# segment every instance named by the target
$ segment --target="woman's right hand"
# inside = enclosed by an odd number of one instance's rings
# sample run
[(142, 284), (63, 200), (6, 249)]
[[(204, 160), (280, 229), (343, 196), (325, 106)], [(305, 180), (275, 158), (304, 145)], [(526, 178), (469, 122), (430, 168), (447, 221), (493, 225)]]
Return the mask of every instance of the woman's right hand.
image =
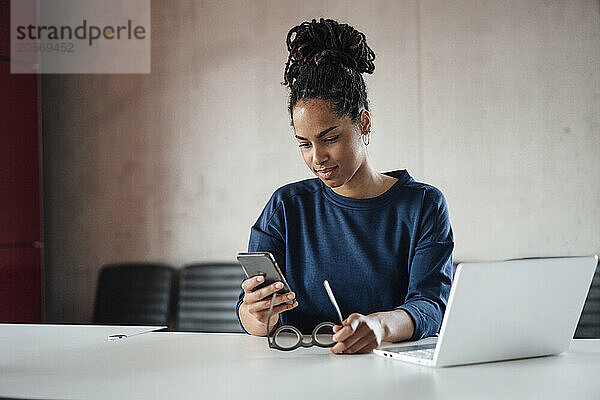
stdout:
[[(242, 321), (247, 331), (256, 335), (265, 336), (268, 315), (273, 293), (279, 291), (283, 286), (283, 282), (276, 282), (263, 288), (255, 289), (264, 282), (264, 276), (256, 276), (245, 280), (242, 284), (242, 288), (244, 291), (244, 298), (241, 306), (254, 321)], [(271, 331), (278, 321), (278, 317), (280, 313), (297, 307), (298, 302), (294, 300), (293, 304), (286, 304), (286, 302), (295, 299), (295, 293), (290, 292), (276, 296), (271, 317), (269, 331)]]

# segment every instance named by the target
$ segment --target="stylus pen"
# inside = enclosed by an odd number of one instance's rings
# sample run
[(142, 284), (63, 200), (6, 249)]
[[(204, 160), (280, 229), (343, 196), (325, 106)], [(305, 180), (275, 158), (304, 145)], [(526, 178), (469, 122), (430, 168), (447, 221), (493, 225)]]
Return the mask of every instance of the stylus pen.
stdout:
[(136, 336), (137, 336), (148, 333), (161, 332), (168, 331), (168, 328), (165, 327), (165, 328), (154, 330), (145, 331), (134, 334), (126, 335), (128, 334), (117, 334), (109, 335), (107, 339), (110, 341), (124, 339), (130, 338)]
[(340, 325), (343, 325), (343, 320), (341, 312), (328, 281), (324, 280), (323, 284), (330, 300), (334, 307), (338, 315), (340, 321)]

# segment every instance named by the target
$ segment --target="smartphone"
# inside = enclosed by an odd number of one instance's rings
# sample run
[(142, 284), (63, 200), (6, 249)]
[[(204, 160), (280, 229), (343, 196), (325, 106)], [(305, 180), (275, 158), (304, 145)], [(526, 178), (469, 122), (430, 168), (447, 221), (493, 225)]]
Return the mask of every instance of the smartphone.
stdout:
[[(281, 295), (291, 291), (291, 290), (282, 273), (273, 255), (268, 252), (243, 252), (237, 254), (237, 259), (248, 278), (250, 278), (261, 275), (265, 278), (264, 282), (258, 286), (255, 290), (269, 285), (276, 282), (282, 282), (284, 286), (276, 294)], [(293, 304), (294, 300), (286, 301), (287, 304)]]

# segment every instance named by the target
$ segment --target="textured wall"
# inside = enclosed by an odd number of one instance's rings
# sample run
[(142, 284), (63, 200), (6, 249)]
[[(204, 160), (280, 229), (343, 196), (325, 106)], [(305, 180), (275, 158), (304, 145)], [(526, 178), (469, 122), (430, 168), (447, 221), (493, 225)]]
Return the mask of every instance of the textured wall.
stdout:
[(341, 3), (327, 0), (296, 2), (182, 0), (152, 3), (152, 73), (148, 75), (47, 75), (42, 78), (45, 207), (46, 303), (48, 321), (87, 322), (91, 317), (98, 269), (103, 263), (132, 260), (157, 260), (178, 266), (193, 261), (234, 260), (237, 251), (245, 250), (250, 228), (273, 191), (284, 183), (312, 177), (297, 149), (286, 111), (287, 93), (281, 83), (286, 56), (285, 37), (290, 27), (314, 17), (332, 17), (364, 31), (377, 57), (375, 74), (366, 77), (374, 118), (370, 157), (379, 171), (406, 167), (414, 177), (439, 187), (446, 195), (455, 232), (457, 260), (496, 259), (525, 256), (592, 254), (600, 252), (600, 9), (597, 1), (393, 1)]

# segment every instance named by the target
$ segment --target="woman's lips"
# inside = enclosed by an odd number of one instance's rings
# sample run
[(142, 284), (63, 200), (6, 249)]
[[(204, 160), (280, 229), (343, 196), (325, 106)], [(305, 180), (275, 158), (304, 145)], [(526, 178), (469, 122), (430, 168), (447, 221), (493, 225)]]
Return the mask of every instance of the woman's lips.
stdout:
[(327, 168), (328, 169), (318, 170), (316, 171), (318, 175), (319, 176), (323, 179), (331, 179), (332, 176), (335, 171), (336, 171), (337, 167), (336, 165), (335, 167)]

